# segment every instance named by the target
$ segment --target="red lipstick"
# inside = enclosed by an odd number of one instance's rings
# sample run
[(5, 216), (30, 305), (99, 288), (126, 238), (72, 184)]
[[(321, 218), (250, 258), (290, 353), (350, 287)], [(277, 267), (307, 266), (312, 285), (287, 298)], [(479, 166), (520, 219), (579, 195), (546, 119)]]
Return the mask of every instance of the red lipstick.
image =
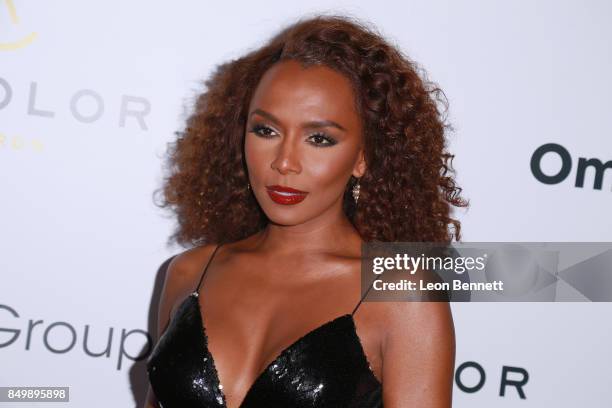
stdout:
[(284, 186), (276, 185), (266, 186), (267, 193), (273, 201), (279, 204), (285, 205), (289, 205), (296, 204), (304, 200), (308, 192), (303, 191)]

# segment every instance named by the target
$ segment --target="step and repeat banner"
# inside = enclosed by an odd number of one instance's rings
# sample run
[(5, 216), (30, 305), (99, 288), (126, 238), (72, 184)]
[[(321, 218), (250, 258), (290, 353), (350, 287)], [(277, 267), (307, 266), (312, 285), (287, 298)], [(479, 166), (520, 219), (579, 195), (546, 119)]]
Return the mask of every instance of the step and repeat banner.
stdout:
[[(283, 26), (315, 12), (347, 14), (373, 23), (379, 31), (421, 65), (445, 93), (450, 103), (449, 120), (456, 130), (448, 135), (457, 177), (471, 208), (458, 211), (465, 241), (569, 242), (612, 242), (612, 123), (610, 118), (612, 86), (612, 4), (604, 1), (545, 1), (311, 2), (307, 5), (276, 1), (262, 3), (183, 1), (175, 3), (138, 0), (123, 2), (2, 0), (0, 12), (0, 386), (70, 386), (70, 403), (57, 403), (77, 407), (142, 407), (148, 383), (144, 364), (150, 345), (163, 268), (170, 257), (184, 249), (168, 243), (174, 220), (154, 205), (153, 191), (161, 185), (164, 154), (189, 113), (204, 80), (217, 65), (258, 46)], [(454, 407), (610, 407), (609, 386), (612, 381), (612, 302), (485, 303), (452, 303), (457, 339)]]

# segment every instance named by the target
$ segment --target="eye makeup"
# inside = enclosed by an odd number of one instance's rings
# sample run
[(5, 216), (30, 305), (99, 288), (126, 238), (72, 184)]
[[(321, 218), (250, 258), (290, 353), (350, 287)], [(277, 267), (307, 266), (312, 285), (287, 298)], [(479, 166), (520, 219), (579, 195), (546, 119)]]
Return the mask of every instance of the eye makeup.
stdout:
[[(338, 143), (336, 139), (329, 135), (324, 132), (319, 131), (312, 133), (307, 137), (308, 143), (316, 147), (329, 147), (334, 145)], [(254, 134), (260, 137), (268, 139), (274, 137), (277, 132), (272, 128), (268, 126), (258, 123), (254, 123), (250, 128), (249, 132)]]

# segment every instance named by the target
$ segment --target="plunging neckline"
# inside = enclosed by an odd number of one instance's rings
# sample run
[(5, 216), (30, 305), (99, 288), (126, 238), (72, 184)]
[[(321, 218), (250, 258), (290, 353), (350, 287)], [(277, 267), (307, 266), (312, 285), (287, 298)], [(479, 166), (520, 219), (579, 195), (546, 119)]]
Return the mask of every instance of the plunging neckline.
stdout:
[[(275, 358), (257, 375), (245, 394), (237, 408), (241, 408), (255, 387), (262, 379), (271, 367), (280, 359), (294, 348), (300, 344), (306, 339), (314, 335), (329, 326), (345, 319), (349, 320), (352, 332), (357, 341), (361, 353), (367, 365), (371, 375), (378, 384), (382, 385), (378, 379), (374, 374), (360, 339), (357, 333), (353, 313), (347, 313), (331, 319), (323, 323), (302, 335), (276, 354)], [(205, 326), (202, 308), (199, 301), (199, 292), (194, 290), (187, 298), (191, 298), (195, 305), (201, 332), (203, 343), (205, 346), (205, 351), (210, 360), (215, 382), (215, 386), (221, 395), (221, 407), (228, 408), (226, 397), (216, 365), (215, 359), (208, 345), (208, 337)]]

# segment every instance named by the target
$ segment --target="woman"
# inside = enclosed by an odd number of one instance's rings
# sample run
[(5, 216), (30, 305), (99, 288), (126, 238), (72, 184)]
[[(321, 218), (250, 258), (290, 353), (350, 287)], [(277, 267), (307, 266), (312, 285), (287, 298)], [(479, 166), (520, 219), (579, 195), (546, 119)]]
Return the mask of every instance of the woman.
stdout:
[(465, 206), (446, 163), (453, 157), (445, 151), (444, 126), (434, 98), (441, 91), (419, 77), (414, 64), (367, 27), (343, 17), (321, 16), (295, 23), (258, 50), (222, 66), (206, 83), (208, 90), (199, 97), (194, 112), (171, 152), (171, 170), (164, 187), (165, 206), (171, 206), (178, 216), (177, 241), (194, 247), (176, 256), (169, 265), (159, 308), (159, 339), (147, 363), (151, 388), (147, 406), (174, 407), (381, 407), (450, 407), (455, 347), (453, 322), (447, 302), (362, 302), (360, 282), (361, 243), (372, 241), (425, 241), (448, 242), (459, 237), (460, 223), (449, 217), (451, 205)]

